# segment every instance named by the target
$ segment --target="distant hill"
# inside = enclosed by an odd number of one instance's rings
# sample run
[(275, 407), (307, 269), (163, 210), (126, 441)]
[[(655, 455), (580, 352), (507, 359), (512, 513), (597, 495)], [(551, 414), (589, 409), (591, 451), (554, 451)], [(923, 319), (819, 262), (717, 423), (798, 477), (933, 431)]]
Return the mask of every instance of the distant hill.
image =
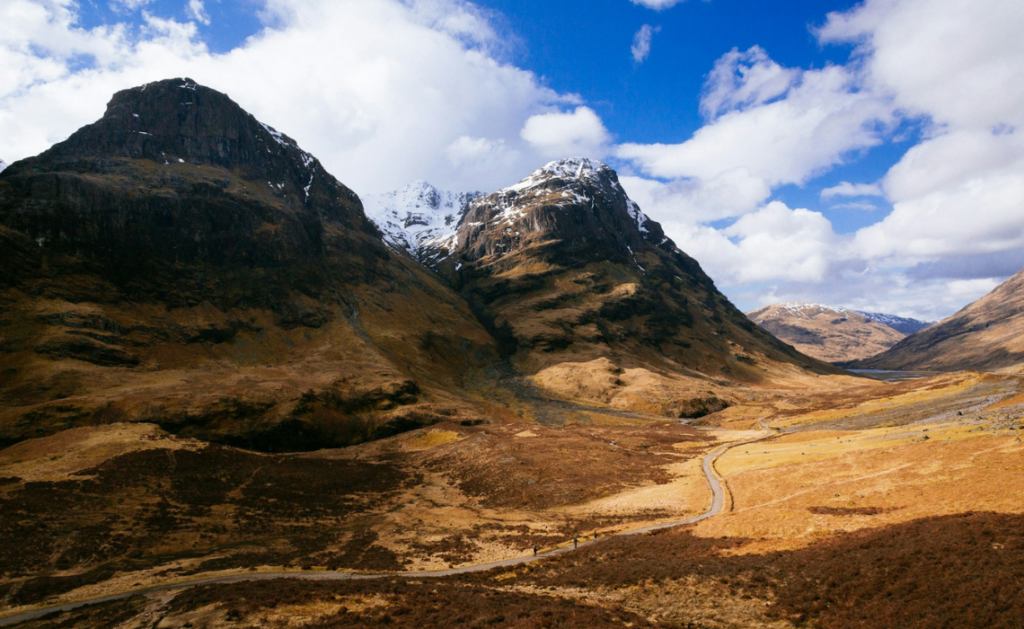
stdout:
[(873, 321), (880, 323), (900, 332), (905, 335), (913, 334), (936, 324), (933, 322), (929, 322), (887, 314), (862, 311), (854, 311), (859, 314), (863, 315)]
[(904, 322), (923, 323), (890, 315), (866, 314), (843, 308), (810, 303), (785, 303), (766, 306), (747, 313), (748, 317), (763, 328), (803, 353), (827, 362), (842, 362), (870, 357), (893, 346), (905, 337), (904, 333), (879, 319), (896, 323)]
[(951, 371), (968, 369), (989, 370), (1011, 366), (1024, 362), (1024, 270), (1012, 277), (987, 295), (939, 323), (910, 336), (882, 354), (853, 363), (852, 367), (902, 370), (928, 370)]

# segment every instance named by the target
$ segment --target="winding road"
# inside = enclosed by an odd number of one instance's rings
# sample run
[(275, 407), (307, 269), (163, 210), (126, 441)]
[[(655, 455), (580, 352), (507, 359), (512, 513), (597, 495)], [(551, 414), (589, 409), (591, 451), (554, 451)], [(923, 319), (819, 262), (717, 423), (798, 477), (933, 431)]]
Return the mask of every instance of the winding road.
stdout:
[[(8, 626), (42, 617), (53, 613), (69, 611), (83, 607), (121, 600), (141, 595), (146, 596), (204, 585), (273, 580), (283, 578), (322, 581), (368, 580), (393, 577), (414, 578), (435, 578), (486, 571), (496, 568), (521, 565), (574, 551), (572, 544), (533, 555), (482, 564), (477, 564), (442, 570), (393, 573), (362, 574), (339, 572), (276, 572), (197, 578), (163, 585), (137, 589), (111, 595), (69, 603), (44, 607), (8, 616), (0, 616), (0, 626)], [(722, 511), (725, 501), (725, 493), (721, 480), (714, 467), (716, 460), (729, 449), (763, 440), (775, 434), (764, 421), (760, 419), (760, 426), (770, 432), (754, 439), (720, 446), (706, 455), (702, 463), (703, 471), (712, 493), (712, 503), (709, 509), (702, 514), (683, 520), (664, 523), (616, 533), (600, 539), (580, 542), (578, 547), (584, 547), (599, 543), (612, 537), (637, 535), (694, 523), (713, 517)]]

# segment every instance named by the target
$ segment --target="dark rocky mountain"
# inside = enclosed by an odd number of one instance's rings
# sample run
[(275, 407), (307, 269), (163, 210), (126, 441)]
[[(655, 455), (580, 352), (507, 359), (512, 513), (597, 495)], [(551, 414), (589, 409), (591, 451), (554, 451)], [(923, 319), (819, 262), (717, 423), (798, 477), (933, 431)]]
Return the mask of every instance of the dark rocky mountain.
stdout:
[(599, 162), (578, 158), (550, 163), (517, 184), (474, 201), (447, 247), (449, 254), (436, 268), (447, 275), (497, 336), (520, 369), (531, 374), (561, 364), (609, 360), (612, 370), (641, 366), (650, 370), (679, 374), (704, 374), (735, 381), (756, 381), (765, 377), (767, 365), (787, 364), (827, 373), (836, 370), (796, 352), (753, 324), (720, 293), (696, 261), (679, 250), (658, 224), (648, 218), (623, 190), (614, 171)]
[(891, 327), (858, 312), (839, 307), (808, 303), (783, 303), (766, 306), (749, 312), (747, 316), (765, 330), (807, 355), (832, 363), (855, 360), (872, 356), (889, 348), (904, 338), (904, 334)]
[(948, 318), (908, 337), (884, 353), (850, 364), (853, 368), (950, 371), (963, 370), (992, 370), (1016, 366), (1024, 362), (1024, 271), (1020, 271), (987, 295)]
[(11, 164), (0, 176), (0, 354), (4, 367), (0, 388), (0, 444), (81, 424), (130, 418), (152, 421), (178, 432), (267, 449), (316, 447), (358, 441), (438, 416), (455, 417), (466, 410), (449, 394), (467, 375), (497, 359), (494, 342), (457, 295), (415, 261), (390, 251), (363, 213), (360, 200), (289, 137), (256, 120), (222, 93), (177, 78), (118, 92), (103, 117), (39, 156)]

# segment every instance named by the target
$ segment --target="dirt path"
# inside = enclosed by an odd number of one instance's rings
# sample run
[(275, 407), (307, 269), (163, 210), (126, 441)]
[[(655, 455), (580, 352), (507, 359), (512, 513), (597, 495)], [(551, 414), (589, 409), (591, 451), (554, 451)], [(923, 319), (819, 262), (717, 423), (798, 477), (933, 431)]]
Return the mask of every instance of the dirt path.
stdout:
[[(496, 568), (516, 566), (571, 552), (577, 548), (571, 543), (566, 546), (532, 555), (488, 563), (442, 570), (394, 573), (361, 574), (338, 572), (275, 572), (222, 576), (190, 579), (164, 585), (154, 586), (66, 604), (49, 606), (0, 618), (0, 626), (7, 626), (39, 618), (53, 613), (69, 611), (82, 607), (121, 600), (140, 595), (148, 596), (196, 586), (272, 580), (283, 578), (322, 581), (366, 580), (393, 577), (416, 578), (435, 578), (486, 571)], [(714, 467), (716, 460), (729, 449), (763, 440), (776, 434), (762, 419), (759, 426), (770, 432), (754, 439), (720, 446), (705, 456), (702, 463), (703, 470), (712, 493), (712, 505), (704, 513), (684, 520), (669, 522), (617, 533), (595, 540), (581, 541), (577, 547), (586, 547), (616, 536), (636, 535), (694, 523), (710, 518), (721, 512), (725, 502), (725, 493), (721, 479)]]

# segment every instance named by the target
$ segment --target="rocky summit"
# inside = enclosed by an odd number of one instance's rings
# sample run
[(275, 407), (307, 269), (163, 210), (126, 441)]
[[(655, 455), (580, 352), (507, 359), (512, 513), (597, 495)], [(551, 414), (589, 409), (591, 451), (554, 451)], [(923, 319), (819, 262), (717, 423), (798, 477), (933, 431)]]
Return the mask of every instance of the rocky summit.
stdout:
[(173, 79), (118, 92), (103, 117), (42, 154), (13, 164), (0, 174), (0, 350), (5, 368), (0, 390), (5, 403), (0, 415), (0, 441), (9, 442), (83, 424), (128, 418), (153, 422), (176, 432), (264, 449), (292, 449), (351, 443), (429, 419), (438, 408), (452, 417), (463, 411), (445, 405), (446, 392), (469, 373), (496, 360), (495, 343), (458, 296), (424, 268), (385, 246), (357, 197), (287, 136), (256, 120), (225, 95), (185, 79)]
[(581, 395), (590, 388), (561, 385), (590, 377), (613, 384), (597, 387), (597, 397), (614, 397), (618, 371), (639, 368), (652, 372), (707, 375), (740, 381), (763, 380), (768, 366), (783, 363), (826, 372), (832, 369), (794, 351), (751, 323), (717, 289), (696, 261), (679, 250), (656, 222), (647, 217), (623, 190), (614, 171), (600, 162), (577, 158), (552, 162), (512, 186), (473, 201), (457, 231), (445, 245), (448, 255), (436, 266), (463, 295), (500, 342), (516, 366), (553, 390)]

